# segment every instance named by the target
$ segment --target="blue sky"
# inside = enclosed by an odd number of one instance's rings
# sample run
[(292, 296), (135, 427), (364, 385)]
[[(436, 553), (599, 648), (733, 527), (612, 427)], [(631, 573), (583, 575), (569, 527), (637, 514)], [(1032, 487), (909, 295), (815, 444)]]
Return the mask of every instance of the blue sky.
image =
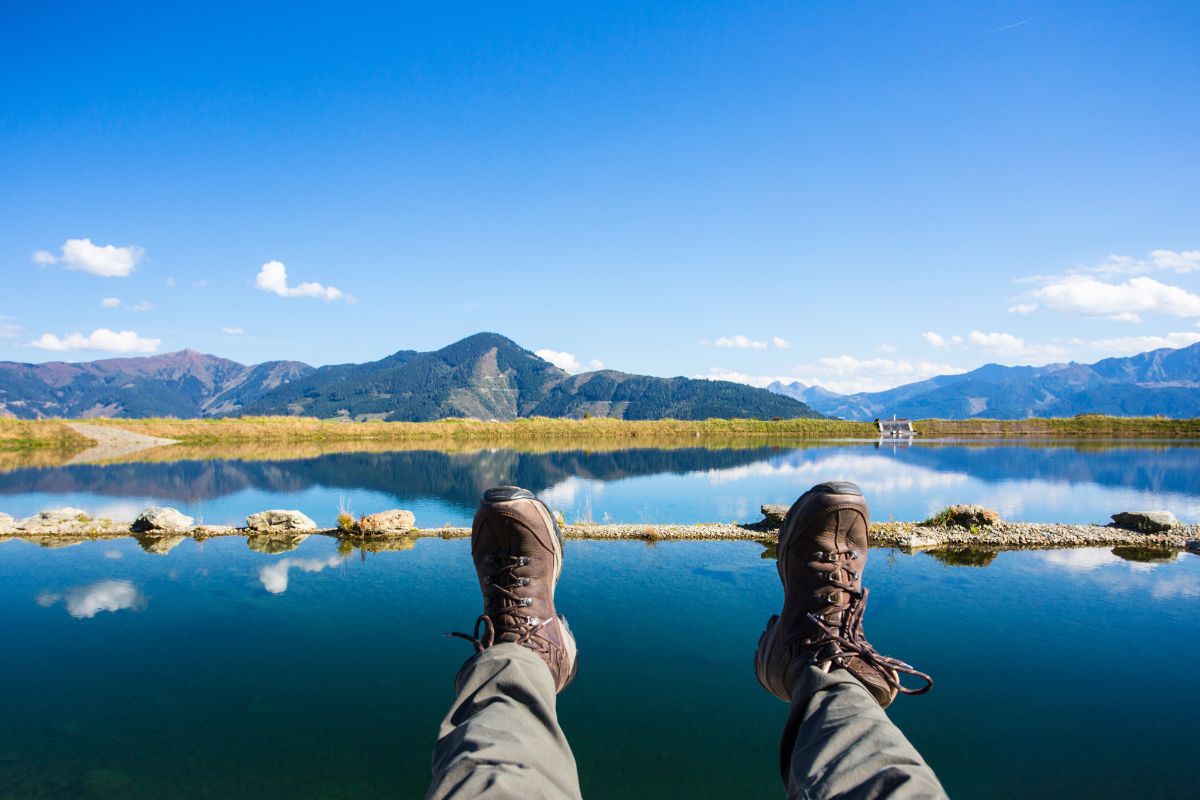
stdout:
[(375, 359), (400, 349), (434, 349), (478, 330), (497, 330), (578, 370), (595, 363), (640, 373), (799, 379), (845, 390), (879, 388), (988, 362), (1084, 361), (1200, 339), (1200, 5), (1189, 3), (745, 3), (461, 4), (421, 10), (354, 4), (64, 4), (5, 4), (0, 22), (0, 359), (40, 361), (191, 348), (249, 362), (288, 357), (318, 364)]

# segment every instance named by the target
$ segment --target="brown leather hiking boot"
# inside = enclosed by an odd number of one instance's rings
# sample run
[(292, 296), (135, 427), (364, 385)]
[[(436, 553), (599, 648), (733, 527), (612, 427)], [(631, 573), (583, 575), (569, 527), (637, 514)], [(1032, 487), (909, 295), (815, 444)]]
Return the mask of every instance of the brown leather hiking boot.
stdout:
[[(829, 482), (814, 486), (792, 505), (780, 531), (777, 552), (779, 573), (785, 589), (782, 613), (771, 617), (757, 647), (755, 661), (758, 680), (767, 690), (789, 703), (799, 674), (810, 664), (827, 671), (843, 667), (867, 687), (882, 707), (887, 707), (898, 693), (922, 694), (932, 687), (932, 679), (901, 661), (879, 655), (864, 637), (862, 622), (869, 591), (862, 588), (862, 573), (867, 559), (869, 516), (865, 498), (857, 485), (847, 482)], [(900, 684), (899, 674), (917, 676), (927, 684), (919, 689), (910, 689)]]
[(457, 632), (451, 635), (473, 642), (478, 653), (499, 643), (515, 643), (531, 649), (546, 662), (559, 692), (574, 679), (577, 667), (576, 643), (564, 617), (556, 613), (554, 605), (555, 585), (561, 573), (563, 558), (562, 535), (547, 508), (529, 491), (514, 486), (501, 486), (485, 492), (475, 515), (472, 530), (472, 555), (484, 601), (484, 612), (477, 620), (473, 636)]

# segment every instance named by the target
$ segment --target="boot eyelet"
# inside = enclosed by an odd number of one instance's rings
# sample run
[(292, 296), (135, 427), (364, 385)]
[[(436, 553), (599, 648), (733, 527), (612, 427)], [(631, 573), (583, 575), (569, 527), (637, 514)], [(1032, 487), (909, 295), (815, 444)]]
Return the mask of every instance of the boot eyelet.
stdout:
[(533, 603), (533, 599), (527, 597), (521, 599), (520, 605), (523, 607), (530, 607)]
[(531, 578), (527, 577), (520, 578), (520, 585), (524, 586), (528, 586), (531, 582)]

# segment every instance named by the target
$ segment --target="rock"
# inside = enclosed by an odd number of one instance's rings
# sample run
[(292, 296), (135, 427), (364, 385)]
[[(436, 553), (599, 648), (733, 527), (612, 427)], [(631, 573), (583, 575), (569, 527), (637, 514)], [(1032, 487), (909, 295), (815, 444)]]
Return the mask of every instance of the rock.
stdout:
[(790, 506), (785, 505), (763, 504), (760, 509), (764, 516), (764, 522), (767, 527), (772, 528), (777, 528), (782, 526)]
[(308, 538), (308, 534), (283, 533), (260, 533), (247, 536), (247, 546), (253, 551), (269, 554), (279, 554), (295, 550), (304, 540)]
[(410, 511), (398, 509), (393, 509), (361, 517), (356, 526), (358, 532), (365, 535), (391, 532), (399, 532), (411, 530), (415, 525), (415, 515)]
[(1153, 533), (1169, 531), (1180, 524), (1171, 511), (1147, 511), (1145, 512), (1122, 512), (1112, 515), (1113, 525), (1120, 528), (1147, 533)]
[(195, 521), (192, 517), (185, 515), (176, 509), (168, 507), (151, 507), (144, 510), (131, 525), (131, 530), (135, 532), (166, 531), (186, 530), (192, 527)]
[(948, 527), (952, 526), (965, 528), (991, 526), (1000, 521), (1000, 515), (994, 510), (978, 505), (952, 505), (930, 519), (926, 523)]
[(15, 522), (12, 516), (2, 512), (0, 512), (0, 533), (5, 533), (13, 529)]
[(69, 507), (44, 511), (17, 522), (14, 528), (24, 531), (41, 531), (49, 529), (56, 529), (69, 530), (78, 528), (91, 522), (91, 520), (83, 510)]
[(133, 537), (145, 552), (153, 554), (166, 555), (179, 544), (189, 537), (183, 534), (174, 534), (158, 535), (151, 533), (138, 533)]
[(1200, 554), (1200, 539), (1192, 539), (1187, 541), (1186, 545), (1186, 549), (1194, 553)]
[(937, 547), (943, 543), (935, 538), (911, 534), (898, 538), (898, 544), (901, 548), (908, 549), (918, 549), (922, 548)]
[(267, 532), (276, 531), (307, 530), (316, 530), (317, 526), (315, 522), (298, 510), (268, 510), (250, 515), (246, 521), (246, 525), (250, 530)]

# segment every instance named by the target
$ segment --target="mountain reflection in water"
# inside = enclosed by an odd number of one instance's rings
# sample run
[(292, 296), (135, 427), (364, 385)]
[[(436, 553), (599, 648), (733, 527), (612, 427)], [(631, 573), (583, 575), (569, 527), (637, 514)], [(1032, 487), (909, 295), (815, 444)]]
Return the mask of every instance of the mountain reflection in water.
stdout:
[[(115, 516), (138, 512), (137, 503), (155, 502), (203, 512), (207, 522), (238, 522), (245, 514), (270, 507), (298, 507), (328, 525), (341, 496), (357, 502), (356, 513), (378, 510), (384, 504), (411, 508), (423, 502), (421, 525), (468, 522), (479, 495), (488, 487), (513, 483), (530, 489), (570, 516), (630, 522), (752, 521), (762, 502), (789, 502), (808, 485), (833, 478), (857, 481), (868, 492), (876, 518), (917, 519), (944, 504), (977, 501), (994, 506), (1007, 518), (1046, 521), (1100, 521), (1129, 504), (1168, 508), (1187, 521), (1200, 517), (1200, 496), (1194, 476), (1200, 472), (1200, 447), (1126, 441), (1100, 446), (1096, 443), (925, 442), (898, 447), (862, 442), (817, 442), (803, 447), (689, 448), (638, 448), (598, 451), (581, 448), (544, 452), (499, 449), (458, 452), (427, 450), (329, 453), (313, 457), (272, 460), (214, 459), (19, 468), (0, 474), (0, 508), (18, 516), (70, 499), (95, 498), (88, 510)], [(101, 498), (128, 499), (127, 503), (101, 503)]]

